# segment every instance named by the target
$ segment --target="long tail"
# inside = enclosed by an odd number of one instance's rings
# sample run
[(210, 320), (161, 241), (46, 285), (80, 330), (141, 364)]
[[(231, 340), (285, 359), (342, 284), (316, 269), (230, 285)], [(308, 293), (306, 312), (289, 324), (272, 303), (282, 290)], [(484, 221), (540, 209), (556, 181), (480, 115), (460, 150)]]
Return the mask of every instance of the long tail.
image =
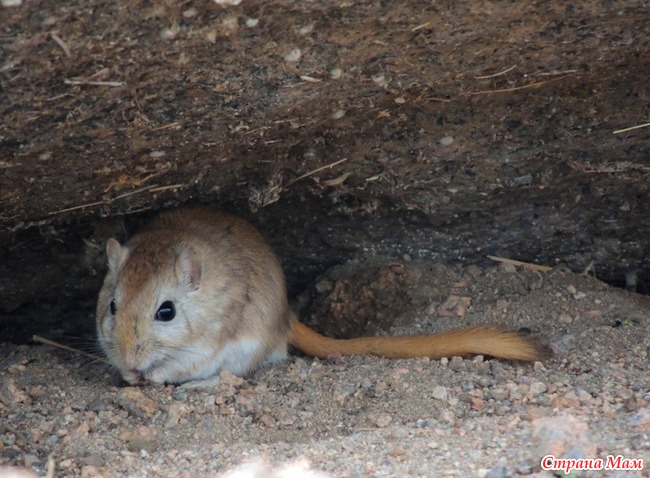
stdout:
[(372, 355), (394, 359), (426, 357), (437, 359), (444, 357), (476, 355), (484, 355), (511, 360), (534, 361), (550, 358), (551, 350), (520, 332), (510, 331), (490, 326), (482, 326), (454, 331), (438, 335), (422, 336), (399, 336), (395, 337), (379, 336), (344, 339), (333, 339), (320, 335), (294, 318), (289, 343), (307, 355), (323, 359), (338, 354), (346, 356), (355, 355)]

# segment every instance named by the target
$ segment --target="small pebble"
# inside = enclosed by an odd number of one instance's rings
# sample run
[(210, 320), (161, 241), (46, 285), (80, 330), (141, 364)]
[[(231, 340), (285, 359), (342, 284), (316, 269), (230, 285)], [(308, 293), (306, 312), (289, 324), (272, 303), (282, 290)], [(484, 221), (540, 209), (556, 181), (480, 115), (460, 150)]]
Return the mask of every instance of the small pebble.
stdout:
[(177, 35), (179, 31), (177, 28), (166, 28), (165, 30), (164, 28), (160, 34), (160, 38), (164, 40), (174, 40)]
[(21, 389), (17, 387), (13, 377), (5, 380), (0, 386), (0, 402), (6, 406), (12, 408), (20, 403), (26, 403), (29, 399), (28, 395)]
[(546, 392), (548, 388), (546, 384), (542, 382), (534, 382), (530, 385), (528, 395), (531, 397), (535, 397), (540, 395)]
[(450, 136), (445, 136), (439, 140), (440, 145), (445, 146), (449, 146), (454, 143), (454, 138)]
[(446, 401), (448, 397), (448, 392), (446, 387), (442, 386), (436, 386), (432, 389), (431, 396), (435, 399)]
[(378, 413), (374, 414), (370, 414), (368, 418), (373, 424), (380, 428), (384, 428), (390, 425), (392, 421), (392, 416), (387, 413)]
[(314, 28), (314, 24), (312, 22), (311, 24), (301, 27), (298, 31), (299, 35), (303, 36), (308, 34), (312, 32)]
[(376, 74), (371, 77), (372, 81), (377, 85), (384, 88), (388, 86), (388, 82), (385, 77), (384, 74)]
[(532, 184), (533, 180), (533, 179), (532, 175), (528, 174), (523, 176), (522, 176), (515, 178), (514, 178), (513, 182), (518, 185), (528, 185)]
[(265, 428), (268, 429), (276, 428), (277, 422), (274, 417), (268, 414), (263, 414), (259, 419), (260, 424)]
[(198, 13), (198, 10), (194, 7), (190, 7), (182, 12), (183, 17), (187, 18), (191, 18), (195, 17)]
[(284, 60), (288, 62), (289, 63), (295, 63), (299, 61), (301, 59), (302, 55), (302, 50), (299, 48), (295, 48), (292, 50), (284, 56)]
[(449, 368), (452, 370), (456, 371), (462, 369), (464, 365), (464, 361), (462, 357), (459, 357), (455, 356), (453, 357), (452, 357), (449, 363)]
[(172, 397), (174, 400), (181, 401), (186, 401), (188, 398), (188, 394), (187, 389), (176, 387), (172, 393)]
[(128, 387), (121, 390), (118, 393), (115, 398), (115, 403), (122, 407), (135, 417), (152, 417), (158, 410), (157, 404), (150, 398), (145, 395), (139, 388), (132, 387)]

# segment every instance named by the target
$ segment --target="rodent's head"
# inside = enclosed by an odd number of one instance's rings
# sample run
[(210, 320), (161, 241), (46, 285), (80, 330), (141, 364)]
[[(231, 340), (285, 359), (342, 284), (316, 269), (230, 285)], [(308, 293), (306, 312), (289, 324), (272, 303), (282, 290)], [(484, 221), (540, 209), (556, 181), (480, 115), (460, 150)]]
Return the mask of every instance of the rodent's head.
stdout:
[(185, 368), (177, 360), (179, 349), (185, 349), (202, 330), (192, 322), (203, 313), (199, 299), (203, 270), (203, 254), (194, 246), (163, 241), (140, 241), (123, 245), (114, 239), (109, 239), (106, 248), (108, 263), (108, 271), (99, 295), (96, 316), (99, 342), (110, 363), (119, 369), (124, 379), (131, 384), (144, 379), (159, 383), (176, 381), (179, 370)]

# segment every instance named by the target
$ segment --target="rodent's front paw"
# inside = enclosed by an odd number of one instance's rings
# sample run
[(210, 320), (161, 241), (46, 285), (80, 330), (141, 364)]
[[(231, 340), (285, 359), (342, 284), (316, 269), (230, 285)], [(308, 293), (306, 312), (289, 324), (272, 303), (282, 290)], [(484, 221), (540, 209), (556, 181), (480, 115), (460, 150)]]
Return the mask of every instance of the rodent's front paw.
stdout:
[(122, 377), (124, 381), (125, 381), (130, 385), (141, 385), (144, 381), (141, 374), (137, 372), (133, 371), (123, 371), (122, 373)]

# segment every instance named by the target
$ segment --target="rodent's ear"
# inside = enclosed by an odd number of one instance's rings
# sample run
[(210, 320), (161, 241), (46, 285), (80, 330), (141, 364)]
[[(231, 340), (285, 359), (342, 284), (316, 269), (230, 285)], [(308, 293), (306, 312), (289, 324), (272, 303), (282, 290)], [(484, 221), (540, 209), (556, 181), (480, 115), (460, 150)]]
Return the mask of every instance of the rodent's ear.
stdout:
[(107, 242), (106, 247), (106, 251), (109, 269), (110, 271), (115, 271), (122, 265), (126, 258), (127, 254), (127, 249), (121, 245), (116, 239), (110, 238)]
[(176, 274), (182, 285), (187, 286), (191, 291), (196, 291), (200, 288), (203, 269), (203, 254), (198, 248), (191, 246), (186, 246), (181, 249), (176, 261)]

